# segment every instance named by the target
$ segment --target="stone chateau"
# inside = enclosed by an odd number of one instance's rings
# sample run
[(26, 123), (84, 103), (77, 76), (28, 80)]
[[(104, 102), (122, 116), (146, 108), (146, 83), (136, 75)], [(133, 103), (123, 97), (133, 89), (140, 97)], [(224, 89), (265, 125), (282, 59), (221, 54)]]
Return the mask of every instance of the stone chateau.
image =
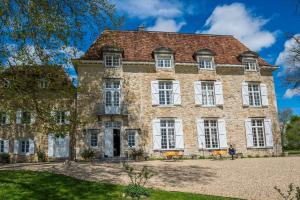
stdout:
[[(226, 35), (186, 34), (162, 32), (149, 32), (140, 27), (138, 31), (125, 31), (105, 30), (80, 59), (73, 60), (78, 76), (77, 114), (80, 124), (75, 135), (75, 147), (76, 158), (80, 159), (81, 152), (85, 149), (90, 148), (96, 152), (97, 158), (112, 157), (128, 157), (133, 149), (141, 149), (151, 157), (160, 157), (164, 151), (180, 151), (186, 156), (209, 156), (213, 150), (227, 149), (231, 145), (240, 153), (244, 155), (271, 155), (281, 153), (281, 144), (277, 111), (277, 105), (272, 72), (278, 68), (269, 64), (232, 36)], [(41, 137), (37, 137), (31, 134), (21, 139), (2, 132), (0, 139), (0, 152), (7, 152), (25, 157), (33, 157), (37, 152), (37, 148), (43, 148), (49, 158), (66, 158), (69, 154), (69, 137), (54, 137), (52, 133)], [(69, 124), (68, 118), (70, 111), (65, 110), (57, 114), (57, 122), (63, 124)], [(8, 116), (1, 112), (1, 124), (5, 125), (10, 121)], [(24, 118), (20, 110), (16, 115), (17, 124)]]

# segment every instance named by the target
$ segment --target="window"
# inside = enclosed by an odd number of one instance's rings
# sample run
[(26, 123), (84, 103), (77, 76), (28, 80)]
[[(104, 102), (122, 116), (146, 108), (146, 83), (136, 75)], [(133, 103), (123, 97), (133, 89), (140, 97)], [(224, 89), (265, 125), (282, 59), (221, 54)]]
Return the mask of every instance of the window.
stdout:
[(57, 111), (56, 114), (56, 123), (59, 124), (65, 124), (66, 122), (66, 112), (64, 111)]
[(173, 85), (172, 81), (159, 81), (158, 87), (159, 93), (159, 104), (162, 105), (168, 105), (173, 104)]
[(6, 113), (0, 113), (0, 125), (5, 125), (6, 124), (6, 120), (7, 116), (6, 118)]
[(29, 146), (30, 148), (29, 140), (22, 140), (21, 143), (21, 153), (25, 153), (23, 154), (29, 153)]
[(10, 81), (8, 79), (4, 78), (4, 88), (9, 88), (10, 86)]
[(212, 82), (203, 82), (201, 83), (202, 93), (202, 101), (203, 105), (210, 106), (214, 106), (215, 104), (214, 83)]
[(105, 84), (105, 106), (108, 107), (112, 106), (119, 107), (120, 105), (120, 95), (121, 91), (120, 82), (119, 80), (107, 80)]
[(131, 129), (128, 133), (128, 147), (135, 147), (136, 143), (135, 145), (136, 142), (135, 139), (136, 135), (136, 131), (132, 130)]
[(0, 140), (0, 153), (3, 153), (4, 151), (4, 140)]
[(88, 142), (90, 142), (90, 146), (93, 147), (97, 147), (98, 145), (98, 130), (96, 129), (88, 129), (88, 133), (90, 141)]
[(156, 58), (157, 59), (156, 62), (156, 67), (161, 68), (171, 68), (172, 66), (172, 56), (170, 55), (161, 56), (163, 55), (157, 55)]
[(199, 68), (202, 69), (213, 69), (213, 61), (212, 57), (199, 57)]
[(245, 66), (245, 69), (248, 71), (257, 71), (257, 63), (255, 59), (244, 59), (243, 62)]
[(219, 148), (219, 142), (218, 133), (217, 120), (204, 120), (204, 125), (205, 141), (205, 145), (209, 150), (209, 148), (214, 149)]
[(252, 119), (251, 122), (253, 138), (253, 146), (256, 147), (265, 147), (265, 140), (264, 131), (263, 120), (261, 119)]
[(22, 118), (21, 121), (22, 119), (22, 124), (29, 124), (31, 120), (31, 116), (30, 112), (25, 111), (23, 112), (22, 113)]
[(49, 83), (48, 80), (43, 78), (44, 79), (40, 79), (38, 82), (38, 86), (40, 89), (44, 89), (49, 87)]
[(260, 85), (258, 84), (253, 83), (249, 83), (248, 85), (249, 101), (249, 105), (252, 106), (261, 106), (261, 100)]
[(108, 67), (119, 67), (121, 62), (121, 56), (116, 54), (111, 54), (113, 55), (106, 55), (104, 56), (105, 60), (105, 66)]
[(161, 148), (164, 149), (171, 149), (175, 148), (175, 124), (174, 120), (161, 120), (160, 122), (161, 140)]

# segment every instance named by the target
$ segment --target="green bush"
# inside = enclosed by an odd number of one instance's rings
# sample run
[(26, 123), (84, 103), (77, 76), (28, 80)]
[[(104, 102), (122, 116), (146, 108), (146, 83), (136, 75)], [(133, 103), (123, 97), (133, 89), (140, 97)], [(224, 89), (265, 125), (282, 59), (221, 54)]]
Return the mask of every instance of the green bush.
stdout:
[(47, 160), (46, 154), (44, 150), (41, 150), (40, 148), (37, 150), (38, 162), (46, 162)]
[(260, 155), (258, 154), (255, 155), (256, 158), (260, 158)]
[(140, 199), (142, 197), (149, 197), (150, 195), (150, 193), (148, 189), (142, 186), (135, 184), (130, 184), (127, 186), (125, 186), (124, 191), (126, 197), (128, 197), (128, 196), (132, 198), (133, 199)]
[(253, 156), (251, 155), (247, 155), (248, 158), (253, 158)]
[(141, 149), (132, 149), (131, 154), (132, 159), (136, 161), (138, 160), (142, 160), (144, 157), (144, 153), (143, 149), (139, 148)]
[(83, 159), (87, 161), (91, 161), (95, 156), (95, 153), (92, 149), (88, 148), (90, 149), (85, 149), (81, 152), (81, 156)]
[(7, 153), (0, 153), (0, 162), (3, 163), (9, 163), (10, 159), (10, 155)]
[(205, 156), (200, 156), (197, 158), (201, 159), (205, 159)]

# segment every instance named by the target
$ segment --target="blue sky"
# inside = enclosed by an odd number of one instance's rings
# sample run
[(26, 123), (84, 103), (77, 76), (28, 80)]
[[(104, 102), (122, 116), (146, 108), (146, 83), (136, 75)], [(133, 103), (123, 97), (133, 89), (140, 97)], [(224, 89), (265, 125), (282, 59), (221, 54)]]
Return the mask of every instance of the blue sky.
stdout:
[[(186, 0), (184, 1), (170, 0), (111, 0), (116, 6), (118, 15), (124, 15), (126, 18), (124, 25), (118, 28), (122, 30), (136, 30), (139, 25), (144, 24), (146, 30), (165, 31), (187, 33), (196, 33), (229, 34), (233, 35), (253, 50), (258, 52), (265, 60), (274, 65), (280, 65), (280, 69), (273, 73), (275, 81), (278, 106), (279, 110), (286, 108), (292, 108), (295, 114), (300, 114), (300, 90), (291, 90), (287, 91), (282, 85), (278, 73), (283, 74), (285, 63), (284, 57), (286, 56), (285, 45), (287, 48), (290, 43), (286, 35), (291, 35), (300, 34), (300, 6), (297, 14), (296, 9), (296, 0), (247, 0), (241, 1), (219, 0)], [(87, 41), (86, 48), (94, 41)]]

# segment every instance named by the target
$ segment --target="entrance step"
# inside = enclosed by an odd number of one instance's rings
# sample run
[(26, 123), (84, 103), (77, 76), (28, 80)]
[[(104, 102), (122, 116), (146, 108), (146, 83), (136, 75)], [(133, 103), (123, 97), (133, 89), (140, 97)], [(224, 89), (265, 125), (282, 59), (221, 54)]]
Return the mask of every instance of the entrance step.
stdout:
[(109, 157), (105, 158), (102, 158), (98, 160), (99, 162), (112, 163), (119, 163), (123, 162), (127, 161), (126, 162), (130, 161), (130, 159), (125, 157)]

